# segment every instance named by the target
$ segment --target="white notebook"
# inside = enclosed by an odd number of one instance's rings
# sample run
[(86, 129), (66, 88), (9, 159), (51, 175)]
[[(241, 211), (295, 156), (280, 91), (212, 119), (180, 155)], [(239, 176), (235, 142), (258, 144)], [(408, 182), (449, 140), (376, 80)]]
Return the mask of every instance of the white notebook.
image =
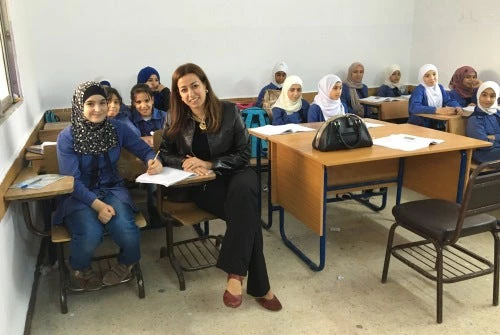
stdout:
[(307, 127), (291, 123), (293, 124), (277, 125), (267, 125), (259, 127), (253, 128), (251, 130), (264, 135), (273, 135), (289, 133), (302, 132), (310, 131), (314, 131), (317, 129)]
[(161, 173), (153, 175), (149, 175), (148, 173), (144, 173), (136, 178), (136, 182), (143, 183), (159, 184), (163, 185), (167, 187), (172, 185), (183, 180), (191, 177), (197, 175), (194, 173), (185, 171), (169, 167), (163, 167), (163, 171)]

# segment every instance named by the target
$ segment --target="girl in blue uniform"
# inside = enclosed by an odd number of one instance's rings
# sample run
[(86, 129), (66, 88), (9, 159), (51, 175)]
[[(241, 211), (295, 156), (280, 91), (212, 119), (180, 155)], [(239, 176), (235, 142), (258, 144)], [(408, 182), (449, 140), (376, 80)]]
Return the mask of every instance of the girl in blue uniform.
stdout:
[[(140, 234), (135, 222), (135, 207), (131, 197), (117, 171), (117, 164), (122, 146), (148, 164), (148, 173), (153, 174), (161, 172), (162, 166), (159, 160), (154, 160), (155, 154), (138, 136), (131, 136), (124, 123), (107, 118), (108, 107), (105, 93), (101, 85), (96, 82), (84, 82), (74, 92), (72, 103), (71, 125), (59, 134), (57, 142), (57, 154), (60, 174), (74, 176), (74, 191), (69, 195), (63, 197), (54, 215), (54, 224), (65, 223), (71, 235), (69, 264), (71, 269), (72, 288), (78, 290), (98, 290), (103, 284), (114, 285), (129, 277), (131, 268), (140, 259)], [(105, 230), (120, 248), (118, 262), (101, 280), (91, 266), (91, 262), (94, 251), (101, 243)]]
[(122, 98), (118, 91), (116, 89), (109, 86), (104, 86), (100, 83), (103, 87), (107, 96), (108, 110), (107, 117), (111, 119), (115, 119), (120, 121), (126, 124), (131, 131), (138, 136), (140, 136), (140, 130), (134, 126), (130, 119), (130, 110), (128, 108), (128, 113), (123, 111), (121, 107), (123, 105)]
[(137, 78), (137, 84), (145, 84), (149, 86), (151, 90), (154, 95), (154, 107), (158, 109), (158, 110), (167, 111), (169, 110), (170, 96), (170, 92), (169, 88), (160, 83), (160, 76), (158, 72), (155, 68), (147, 66), (139, 71)]
[(302, 91), (303, 81), (297, 76), (288, 76), (284, 81), (282, 90), (276, 102), (273, 106), (272, 111), (273, 118), (272, 125), (280, 125), (292, 123), (302, 123), (307, 122), (307, 112), (309, 107), (309, 103), (306, 100), (302, 99)]
[(500, 159), (500, 113), (497, 100), (500, 92), (500, 87), (496, 82), (490, 81), (485, 81), (478, 89), (476, 98), (478, 103), (473, 114), (468, 119), (466, 130), (467, 136), (482, 140), (491, 142), (493, 146), (485, 148), (479, 148), (474, 150), (473, 157), (474, 161), (481, 163)]
[(339, 77), (333, 74), (329, 74), (320, 79), (318, 86), (318, 92), (309, 108), (308, 115), (308, 122), (323, 122), (333, 116), (346, 114), (347, 107), (340, 99), (342, 91), (342, 82)]
[(420, 68), (418, 76), (419, 84), (412, 92), (409, 102), (409, 115), (408, 123), (438, 129), (444, 129), (444, 121), (431, 122), (432, 120), (418, 116), (417, 114), (429, 114), (452, 115), (461, 114), (462, 110), (457, 102), (447, 92), (442, 85), (438, 84), (438, 70), (433, 64), (425, 64)]
[(473, 68), (469, 66), (462, 66), (455, 71), (450, 81), (449, 86), (450, 90), (449, 95), (455, 100), (463, 107), (470, 106), (476, 106), (477, 101), (476, 96), (477, 90), (481, 83), (477, 78), (477, 71)]
[(152, 133), (157, 130), (162, 129), (164, 125), (166, 116), (166, 112), (158, 109), (154, 106), (154, 100), (153, 93), (147, 84), (136, 84), (131, 91), (132, 113), (131, 118), (132, 122), (140, 132), (141, 138), (152, 147), (153, 145), (153, 140)]
[(362, 83), (362, 81), (364, 74), (364, 67), (360, 62), (356, 62), (351, 64), (348, 70), (347, 78), (343, 85), (341, 97), (342, 102), (347, 106), (347, 112), (356, 114), (362, 117), (369, 117), (370, 113), (368, 107), (364, 106), (360, 103), (360, 99), (368, 97), (368, 89), (366, 85)]
[(255, 106), (262, 108), (263, 102), (264, 97), (267, 90), (281, 90), (283, 84), (286, 78), (288, 71), (288, 65), (283, 61), (276, 63), (273, 68), (272, 73), (272, 78), (270, 83), (262, 88), (259, 93)]
[(379, 87), (377, 94), (377, 96), (384, 97), (399, 97), (408, 93), (405, 86), (401, 85), (401, 70), (398, 64), (393, 64), (388, 67), (385, 72), (385, 77), (384, 84)]

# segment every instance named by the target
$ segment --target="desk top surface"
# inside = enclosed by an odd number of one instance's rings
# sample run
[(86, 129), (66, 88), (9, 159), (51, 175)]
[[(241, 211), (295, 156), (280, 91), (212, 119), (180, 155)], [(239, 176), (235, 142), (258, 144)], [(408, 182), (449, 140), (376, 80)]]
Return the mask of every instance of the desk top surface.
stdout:
[[(74, 178), (71, 176), (64, 176), (63, 178), (42, 188), (38, 189), (8, 189), (4, 196), (5, 201), (24, 200), (37, 200), (54, 197), (60, 195), (70, 193), (73, 191), (74, 185)], [(18, 183), (33, 177), (36, 176), (36, 172), (32, 168), (28, 167), (23, 169), (13, 183)]]
[[(460, 119), (463, 117), (459, 115), (448, 115), (434, 114), (430, 114), (420, 113), (418, 114), (414, 114), (416, 115), (427, 118), (431, 119), (448, 121), (449, 120)], [(465, 115), (464, 118), (466, 118)]]
[(302, 155), (315, 160), (326, 166), (333, 166), (372, 161), (445, 152), (472, 149), (491, 146), (491, 143), (454, 134), (408, 124), (390, 124), (385, 126), (369, 129), (372, 138), (378, 138), (388, 136), (392, 134), (405, 134), (429, 138), (441, 139), (445, 142), (435, 145), (431, 145), (427, 148), (413, 151), (407, 151), (397, 150), (375, 145), (371, 147), (337, 151), (323, 152), (316, 150), (312, 148), (312, 141), (316, 132), (307, 132), (273, 136), (268, 137), (268, 141), (278, 144), (282, 144), (298, 152)]
[(43, 130), (60, 130), (64, 129), (68, 126), (71, 125), (71, 122), (50, 122), (44, 124)]

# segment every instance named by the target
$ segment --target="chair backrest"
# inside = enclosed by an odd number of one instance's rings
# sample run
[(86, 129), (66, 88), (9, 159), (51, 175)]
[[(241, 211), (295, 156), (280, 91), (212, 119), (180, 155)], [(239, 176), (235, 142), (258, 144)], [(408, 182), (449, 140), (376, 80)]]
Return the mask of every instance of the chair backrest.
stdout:
[(463, 224), (466, 217), (492, 211), (500, 208), (500, 160), (487, 162), (478, 166), (471, 175), (467, 185), (462, 203), (455, 233), (455, 236), (450, 240), (455, 241), (460, 235)]
[(49, 146), (44, 146), (43, 150), (44, 162), (43, 167), (44, 165), (44, 172), (48, 174), (59, 174), (59, 169), (57, 155), (57, 146), (55, 145), (47, 145)]
[(153, 148), (156, 153), (159, 149), (160, 145), (163, 140), (162, 133), (163, 133), (163, 129), (159, 129), (159, 130), (154, 131), (153, 136)]
[(409, 117), (408, 106), (408, 100), (403, 100), (399, 101), (383, 102), (380, 106), (380, 120), (390, 120), (407, 118)]

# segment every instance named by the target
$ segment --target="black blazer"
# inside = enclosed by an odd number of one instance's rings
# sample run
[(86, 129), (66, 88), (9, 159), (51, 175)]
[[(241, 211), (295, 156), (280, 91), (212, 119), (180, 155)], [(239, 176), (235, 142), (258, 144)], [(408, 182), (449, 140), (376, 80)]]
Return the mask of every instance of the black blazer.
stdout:
[[(227, 102), (221, 102), (222, 108), (222, 120), (220, 130), (216, 133), (208, 133), (207, 137), (213, 164), (213, 171), (219, 174), (224, 174), (233, 172), (245, 168), (248, 164), (251, 155), (250, 140), (249, 134), (246, 128), (239, 111), (234, 103)], [(187, 129), (179, 136), (173, 140), (165, 136), (165, 134), (169, 127), (169, 118), (167, 118), (163, 137), (163, 141), (160, 146), (160, 157), (164, 165), (175, 168), (182, 169), (182, 163), (188, 154), (192, 155), (192, 142), (196, 124), (194, 120), (190, 119)]]

